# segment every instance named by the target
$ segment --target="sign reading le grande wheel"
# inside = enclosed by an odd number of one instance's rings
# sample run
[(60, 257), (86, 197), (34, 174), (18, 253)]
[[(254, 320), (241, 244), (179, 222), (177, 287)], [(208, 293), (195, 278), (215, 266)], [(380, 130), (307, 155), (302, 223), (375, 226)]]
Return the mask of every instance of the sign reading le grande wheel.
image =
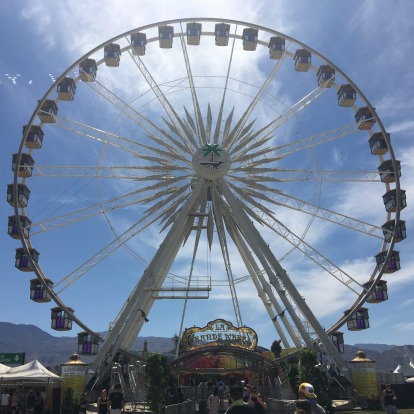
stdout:
[(185, 349), (188, 351), (200, 348), (214, 346), (231, 346), (243, 348), (251, 350), (255, 350), (257, 343), (257, 334), (252, 328), (244, 326), (239, 328), (234, 327), (232, 323), (221, 319), (217, 319), (210, 322), (204, 327), (196, 327), (185, 329), (182, 339), (182, 343)]
[(1, 364), (14, 365), (23, 365), (25, 361), (25, 353), (0, 353), (0, 362)]

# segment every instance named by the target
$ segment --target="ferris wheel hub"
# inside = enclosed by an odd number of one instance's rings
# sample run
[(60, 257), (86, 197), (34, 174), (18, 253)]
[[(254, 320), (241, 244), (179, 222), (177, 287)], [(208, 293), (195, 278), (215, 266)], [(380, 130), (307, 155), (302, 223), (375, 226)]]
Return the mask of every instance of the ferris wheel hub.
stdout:
[(216, 180), (223, 177), (229, 170), (231, 165), (230, 157), (227, 151), (218, 144), (213, 144), (209, 143), (204, 145), (195, 152), (193, 156), (192, 164), (195, 171), (200, 177), (210, 180)]

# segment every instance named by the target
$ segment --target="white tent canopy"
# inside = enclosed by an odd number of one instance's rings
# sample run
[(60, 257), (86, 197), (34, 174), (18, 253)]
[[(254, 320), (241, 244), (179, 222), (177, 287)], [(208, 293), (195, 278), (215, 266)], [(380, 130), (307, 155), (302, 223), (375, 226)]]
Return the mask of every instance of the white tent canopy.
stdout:
[(21, 366), (10, 368), (3, 365), (3, 367), (9, 368), (7, 371), (3, 372), (0, 366), (0, 381), (11, 381), (26, 380), (43, 381), (47, 382), (52, 381), (62, 381), (62, 378), (48, 370), (37, 360), (33, 361)]
[(409, 364), (405, 363), (401, 365), (401, 363), (394, 371), (394, 373), (400, 373), (404, 375), (402, 376), (414, 376), (414, 364), (411, 360)]
[(4, 365), (0, 363), (0, 375), (1, 375), (7, 372), (11, 369), (9, 366)]

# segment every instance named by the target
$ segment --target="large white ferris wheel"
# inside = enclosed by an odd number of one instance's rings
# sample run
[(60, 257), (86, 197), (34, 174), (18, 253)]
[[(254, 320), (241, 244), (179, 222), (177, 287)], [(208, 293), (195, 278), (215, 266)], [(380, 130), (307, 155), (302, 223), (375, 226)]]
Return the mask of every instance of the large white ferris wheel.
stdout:
[[(20, 146), (13, 156), (14, 183), (8, 186), (7, 198), (15, 213), (9, 217), (9, 234), (23, 243), (16, 251), (16, 268), (36, 274), (29, 287), (32, 301), (56, 303), (51, 316), (53, 329), (66, 330), (75, 322), (84, 331), (79, 336), (85, 340), (81, 353), (89, 354), (100, 347), (93, 364), (100, 376), (118, 351), (130, 349), (157, 300), (209, 298), (226, 287), (237, 327), (243, 325), (243, 314), (237, 294), (250, 285), (255, 299), (258, 295), (284, 347), (311, 347), (341, 368), (342, 325), (354, 330), (369, 328), (367, 305), (387, 300), (387, 287), (382, 275), (400, 269), (399, 255), (393, 246), (407, 236), (399, 213), (406, 205), (405, 191), (399, 188), (400, 164), (395, 158), (390, 139), (372, 105), (355, 85), (336, 65), (308, 46), (270, 28), (228, 19), (198, 18), (159, 22), (128, 31), (96, 47), (71, 65), (44, 95), (24, 129)], [(122, 292), (125, 301), (120, 311), (115, 309), (109, 332), (103, 339), (94, 333), (93, 321), (102, 306), (109, 307), (116, 292)], [(326, 303), (312, 310), (308, 304), (306, 281), (325, 291)], [(330, 316), (330, 327), (322, 326), (319, 312), (333, 299), (329, 290), (337, 290), (338, 312)], [(122, 274), (132, 274), (136, 280), (128, 292), (123, 287)], [(77, 303), (90, 302), (91, 315), (78, 314)], [(109, 281), (112, 288), (98, 289)], [(90, 281), (97, 287), (91, 292)]]

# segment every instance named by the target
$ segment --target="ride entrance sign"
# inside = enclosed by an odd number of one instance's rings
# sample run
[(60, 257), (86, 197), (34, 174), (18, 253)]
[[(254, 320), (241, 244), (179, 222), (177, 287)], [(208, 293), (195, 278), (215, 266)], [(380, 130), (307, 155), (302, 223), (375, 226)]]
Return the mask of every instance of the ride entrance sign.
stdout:
[(254, 350), (257, 344), (257, 334), (253, 329), (245, 326), (239, 328), (235, 327), (232, 323), (221, 319), (217, 319), (210, 322), (204, 327), (194, 327), (186, 329), (183, 335), (182, 342), (184, 347), (187, 351), (200, 348), (214, 346), (231, 346)]
[(12, 365), (23, 365), (25, 361), (25, 353), (0, 353), (0, 362), (1, 364)]

